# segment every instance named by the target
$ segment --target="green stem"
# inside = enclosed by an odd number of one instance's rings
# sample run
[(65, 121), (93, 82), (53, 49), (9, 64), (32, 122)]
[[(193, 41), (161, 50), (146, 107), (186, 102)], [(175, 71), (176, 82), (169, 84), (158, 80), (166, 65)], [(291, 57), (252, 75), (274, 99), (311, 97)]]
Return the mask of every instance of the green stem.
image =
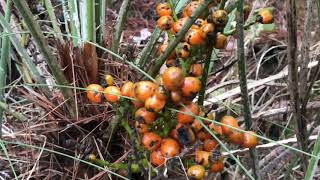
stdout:
[(106, 18), (105, 20), (106, 12), (106, 0), (99, 0), (99, 27), (97, 37), (98, 38), (97, 42), (102, 46), (104, 45), (105, 29), (106, 28), (105, 25)]
[(113, 42), (112, 51), (116, 53), (119, 53), (119, 47), (121, 35), (123, 31), (124, 24), (126, 20), (129, 7), (131, 1), (129, 0), (124, 0), (122, 3), (119, 13), (118, 20), (117, 18), (117, 23), (115, 27), (115, 36)]
[(78, 13), (77, 0), (69, 0), (68, 3), (70, 11), (71, 23), (71, 33), (73, 37), (73, 43), (76, 48), (79, 44), (80, 30), (80, 25)]
[(212, 57), (215, 57), (215, 54), (213, 46), (211, 45), (212, 46), (208, 47), (207, 59), (205, 61), (203, 73), (201, 80), (201, 88), (199, 94), (198, 105), (202, 106), (204, 102), (205, 97), (205, 93), (207, 81), (208, 76), (210, 69), (209, 69)]
[[(249, 100), (247, 85), (246, 70), (246, 61), (244, 53), (244, 16), (243, 5), (244, 1), (243, 0), (239, 0), (238, 2), (237, 11), (238, 14), (237, 19), (237, 23), (236, 28), (238, 40), (237, 41), (237, 54), (239, 62), (238, 61), (238, 66), (240, 83), (241, 95), (243, 107), (243, 111), (246, 129), (248, 130), (252, 128), (252, 120), (250, 107)], [(258, 159), (257, 153), (255, 148), (251, 148), (250, 151), (249, 150), (252, 162), (251, 166), (255, 177), (255, 179), (259, 180), (260, 178), (259, 170)]]
[(95, 18), (94, 14), (95, 8), (95, 1), (93, 0), (84, 0), (82, 5), (81, 7), (83, 16), (81, 16), (82, 38), (87, 41), (94, 42), (95, 42), (95, 25), (94, 27)]
[[(10, 41), (9, 37), (5, 36), (2, 38), (2, 42), (1, 47), (2, 47), (0, 63), (0, 87), (4, 87), (6, 86), (7, 68), (7, 62), (11, 61), (10, 60)], [(11, 4), (12, 4), (11, 0), (8, 0), (6, 6), (5, 16), (5, 20), (9, 23), (10, 22), (11, 10)], [(3, 111), (4, 110), (0, 109), (0, 139), (2, 136), (2, 119)], [(0, 91), (0, 101), (4, 101), (4, 95), (5, 91), (6, 90), (2, 89)]]
[(56, 15), (55, 17), (54, 9), (52, 5), (51, 0), (44, 0), (45, 5), (49, 16), (51, 22), (54, 30), (56, 33), (56, 35), (61, 42), (63, 41), (63, 38), (61, 34), (62, 34), (57, 22)]
[(153, 77), (155, 77), (162, 66), (171, 53), (181, 41), (182, 40), (189, 29), (195, 21), (204, 11), (207, 8), (208, 4), (212, 2), (214, 0), (205, 0), (205, 2), (200, 5), (196, 10), (190, 17), (184, 25), (182, 29), (178, 32), (174, 40), (170, 42), (164, 53), (156, 60), (155, 65), (147, 72)]
[[(44, 36), (42, 32), (41, 31), (39, 24), (37, 24), (33, 18), (33, 16), (25, 0), (13, 0), (14, 3), (17, 8), (20, 12), (29, 30), (33, 37), (36, 44), (40, 51), (43, 55), (54, 77), (58, 84), (64, 85), (68, 85), (68, 83), (62, 71), (48, 46)], [(69, 100), (66, 104), (69, 110), (71, 117), (75, 117), (76, 116), (74, 104), (74, 100), (73, 93), (71, 90), (64, 88), (60, 88), (61, 91), (65, 99), (69, 99)]]

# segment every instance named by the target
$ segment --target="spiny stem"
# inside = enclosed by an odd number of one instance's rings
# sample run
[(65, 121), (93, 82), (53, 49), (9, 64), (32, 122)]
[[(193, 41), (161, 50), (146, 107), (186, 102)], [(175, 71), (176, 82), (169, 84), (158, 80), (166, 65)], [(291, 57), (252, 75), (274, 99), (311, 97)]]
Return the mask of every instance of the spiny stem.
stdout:
[[(237, 10), (238, 14), (237, 19), (237, 23), (236, 28), (238, 40), (237, 41), (237, 55), (239, 60), (238, 65), (240, 82), (241, 96), (242, 100), (244, 117), (246, 128), (248, 130), (252, 128), (252, 122), (250, 106), (247, 86), (246, 69), (246, 62), (244, 52), (244, 16), (243, 5), (244, 1), (240, 0), (239, 2), (238, 0)], [(258, 160), (257, 153), (255, 148), (251, 148), (253, 149), (250, 149), (250, 154), (252, 162), (251, 166), (255, 177), (255, 179), (259, 180), (260, 178)]]

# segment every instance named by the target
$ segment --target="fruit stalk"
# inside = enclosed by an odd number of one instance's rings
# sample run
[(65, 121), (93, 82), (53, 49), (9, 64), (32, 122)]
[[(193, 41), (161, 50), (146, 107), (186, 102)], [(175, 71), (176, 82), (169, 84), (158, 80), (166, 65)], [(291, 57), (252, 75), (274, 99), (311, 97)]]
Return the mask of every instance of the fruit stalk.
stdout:
[[(243, 106), (243, 111), (246, 128), (248, 130), (250, 130), (252, 125), (251, 109), (250, 108), (248, 92), (247, 86), (246, 71), (246, 61), (244, 53), (244, 15), (243, 6), (244, 2), (245, 1), (242, 0), (238, 1), (237, 10), (238, 15), (237, 18), (237, 23), (236, 28), (238, 40), (237, 38), (237, 55), (239, 60), (238, 65), (240, 83), (241, 95)], [(251, 166), (255, 177), (255, 179), (259, 180), (260, 178), (258, 161), (256, 149), (252, 148), (251, 150), (250, 148), (250, 154), (252, 162)]]
[(205, 0), (205, 2), (200, 5), (196, 10), (190, 17), (186, 22), (182, 29), (179, 31), (174, 40), (170, 42), (164, 53), (155, 61), (155, 65), (147, 72), (153, 77), (155, 77), (159, 71), (161, 67), (165, 62), (171, 53), (181, 41), (185, 36), (185, 35), (189, 29), (193, 24), (196, 20), (203, 12), (212, 1), (213, 3), (213, 0)]

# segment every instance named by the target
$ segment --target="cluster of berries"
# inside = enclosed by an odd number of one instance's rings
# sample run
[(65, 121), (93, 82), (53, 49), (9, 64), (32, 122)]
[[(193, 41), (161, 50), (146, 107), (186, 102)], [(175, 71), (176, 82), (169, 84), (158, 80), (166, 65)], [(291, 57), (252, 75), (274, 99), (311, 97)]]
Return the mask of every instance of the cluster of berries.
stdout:
[[(187, 59), (192, 55), (191, 50), (193, 47), (198, 48), (207, 42), (214, 43), (214, 47), (218, 49), (226, 48), (227, 38), (222, 32), (228, 21), (228, 13), (224, 10), (213, 10), (221, 2), (217, 0), (207, 6), (213, 13), (206, 13), (196, 20), (185, 36), (184, 41), (177, 46), (176, 50), (172, 52), (166, 61), (167, 70), (157, 76), (155, 81), (140, 81), (135, 83), (129, 81), (123, 84), (121, 88), (114, 86), (113, 78), (109, 75), (105, 76), (106, 88), (96, 84), (92, 84), (87, 87), (87, 97), (91, 102), (98, 103), (103, 102), (103, 99), (111, 103), (117, 103), (123, 97), (131, 102), (134, 113), (134, 120), (132, 124), (136, 130), (141, 136), (141, 143), (150, 154), (150, 162), (155, 166), (162, 166), (169, 159), (179, 155), (184, 148), (200, 143), (194, 151), (191, 160), (192, 163), (188, 163), (188, 168), (187, 175), (195, 179), (204, 179), (207, 169), (215, 173), (222, 171), (224, 167), (224, 158), (221, 154), (219, 144), (215, 138), (204, 128), (204, 124), (209, 127), (219, 140), (241, 146), (247, 148), (252, 148), (256, 146), (258, 142), (255, 132), (242, 130), (239, 125), (237, 119), (231, 116), (224, 116), (220, 119), (221, 125), (217, 125), (213, 120), (217, 120), (214, 113), (204, 113), (203, 108), (192, 102), (201, 89), (201, 78), (203, 70), (202, 64), (195, 61), (191, 63), (189, 71), (185, 71), (180, 66), (179, 60), (183, 61)], [(176, 20), (172, 17), (173, 13), (169, 3), (164, 2), (157, 5), (156, 10), (159, 17), (156, 25), (161, 29), (167, 31), (168, 34), (176, 35), (182, 28), (189, 18), (204, 0), (192, 0), (183, 10), (181, 18)], [(165, 111), (170, 111), (170, 108), (180, 109), (165, 121), (173, 125), (167, 134), (163, 135), (156, 131), (152, 127), (163, 115)], [(257, 16), (257, 21), (264, 24), (273, 22), (272, 13), (267, 10), (261, 10)], [(159, 54), (163, 54), (169, 43), (163, 43), (158, 50)], [(208, 119), (213, 121), (201, 121), (196, 116)]]

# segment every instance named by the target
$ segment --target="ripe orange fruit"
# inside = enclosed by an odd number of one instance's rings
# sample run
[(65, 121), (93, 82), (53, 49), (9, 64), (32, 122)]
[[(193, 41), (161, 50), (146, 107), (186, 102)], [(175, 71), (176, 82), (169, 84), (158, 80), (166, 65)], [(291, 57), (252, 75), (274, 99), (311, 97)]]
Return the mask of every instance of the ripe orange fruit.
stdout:
[(169, 68), (165, 70), (162, 76), (164, 88), (165, 87), (167, 90), (172, 91), (179, 89), (182, 86), (184, 81), (184, 77), (183, 72), (181, 68), (173, 67), (169, 67)]
[(108, 74), (106, 75), (105, 75), (104, 79), (107, 85), (110, 86), (114, 85), (114, 80), (112, 76)]
[(186, 97), (193, 97), (200, 91), (201, 87), (201, 82), (198, 78), (194, 77), (186, 77), (184, 81), (183, 85), (181, 89), (182, 91), (182, 95)]
[(178, 140), (181, 145), (183, 145), (187, 146), (193, 144), (195, 141), (196, 140), (195, 135), (193, 131), (190, 127), (184, 125), (176, 129), (177, 133)]
[(169, 67), (167, 68), (172, 67), (179, 67), (180, 66), (180, 62), (176, 59), (167, 59), (166, 62), (166, 67)]
[(215, 45), (214, 45), (216, 49), (225, 49), (227, 45), (228, 41), (228, 40), (227, 36), (224, 35), (220, 33), (219, 32), (216, 36), (215, 41)]
[(103, 91), (105, 99), (109, 102), (115, 103), (115, 102), (119, 101), (121, 93), (120, 89), (118, 87), (114, 86), (110, 86), (106, 88), (105, 87), (104, 93)]
[(169, 3), (159, 3), (156, 7), (156, 11), (159, 17), (163, 16), (167, 16), (165, 15), (170, 16), (172, 13), (172, 11)]
[(189, 169), (188, 167), (187, 175), (191, 178), (193, 178), (197, 180), (201, 180), (204, 179), (205, 175), (205, 168), (203, 166), (199, 165), (195, 165), (191, 166)]
[(172, 29), (173, 33), (176, 34), (180, 31), (188, 19), (189, 18), (186, 17), (182, 18), (177, 21), (173, 24)]
[[(131, 100), (131, 101), (135, 108), (139, 108), (144, 106), (144, 103), (142, 101), (136, 100)], [(133, 98), (135, 98), (134, 96)]]
[(212, 14), (212, 19), (214, 24), (220, 26), (225, 26), (227, 24), (228, 20), (228, 13), (224, 10), (216, 10), (218, 11), (214, 11)]
[(191, 76), (198, 77), (200, 77), (202, 75), (203, 71), (203, 69), (202, 64), (192, 64), (190, 68), (190, 72), (189, 72)]
[(140, 81), (135, 84), (134, 91), (134, 97), (139, 100), (143, 102), (147, 99), (153, 95), (158, 87), (158, 85), (150, 81)]
[(155, 92), (155, 95), (157, 99), (165, 101), (168, 99), (168, 96), (166, 91), (164, 87), (163, 86), (159, 86)]
[[(160, 45), (158, 49), (158, 55), (162, 55), (165, 51), (168, 46), (168, 43), (163, 43), (165, 44)], [(168, 58), (169, 59), (175, 59), (176, 57), (175, 51), (172, 51)]]
[(190, 50), (191, 48), (190, 44), (189, 44), (185, 42), (183, 43), (181, 43), (178, 48), (179, 49), (178, 54), (179, 57), (184, 59), (188, 58), (190, 54)]
[[(252, 131), (246, 131), (250, 133), (244, 133), (243, 136), (243, 141), (242, 146), (246, 148), (253, 148), (257, 146), (258, 142), (257, 136), (256, 135), (255, 137), (256, 133)], [(251, 133), (253, 134), (248, 134)]]
[[(181, 111), (177, 113), (177, 121), (180, 123), (187, 124), (191, 123), (194, 119), (196, 117), (193, 117), (199, 115), (199, 107), (198, 105), (194, 103), (191, 103), (187, 105), (184, 107), (182, 107), (178, 110)], [(187, 115), (190, 113), (192, 115)]]
[(136, 121), (135, 125), (136, 123), (136, 128), (139, 133), (142, 134), (149, 132), (149, 126), (147, 124), (141, 123), (140, 123)]
[(195, 132), (199, 132), (203, 127), (198, 120), (194, 120), (196, 121), (193, 121), (192, 125), (191, 125), (193, 129)]
[(165, 161), (165, 157), (163, 156), (159, 150), (155, 151), (153, 151), (150, 155), (150, 159), (151, 163), (155, 166), (159, 166), (163, 165)]
[(229, 143), (230, 142), (234, 144), (239, 145), (243, 144), (244, 138), (244, 134), (242, 132), (235, 130), (231, 131), (233, 132), (228, 136)]
[(183, 124), (179, 123), (178, 123), (175, 128), (171, 130), (170, 135), (170, 137), (174, 138), (175, 140), (179, 140), (178, 137), (177, 129), (178, 129), (183, 126), (185, 126)]
[(204, 130), (197, 133), (197, 138), (201, 141), (205, 141), (207, 139), (211, 139), (212, 137), (212, 135)]
[(147, 110), (146, 108), (142, 107), (143, 108), (139, 108), (135, 113), (135, 118), (138, 122), (143, 123), (143, 122), (147, 124), (152, 124), (156, 119), (156, 114)]
[(180, 152), (180, 147), (179, 143), (175, 140), (170, 138), (167, 138), (162, 140), (160, 150), (162, 155), (168, 158), (174, 157), (176, 155)]
[(207, 39), (207, 35), (213, 33), (215, 29), (215, 28), (214, 24), (210, 23), (206, 23), (208, 24), (204, 24), (201, 28), (202, 32), (203, 31), (202, 35), (204, 35), (201, 37), (205, 39), (206, 37)]
[(157, 134), (152, 132), (148, 132), (144, 134), (142, 139), (142, 143), (145, 147), (147, 149), (151, 151), (151, 150), (155, 150), (160, 147), (161, 143), (161, 137)]
[(199, 6), (201, 4), (197, 1), (193, 1), (191, 2), (184, 8), (183, 13), (183, 17), (190, 17)]
[(124, 96), (129, 97), (133, 97), (134, 95), (134, 88), (135, 84), (133, 82), (129, 81), (124, 84), (123, 85), (121, 88), (121, 95)]
[(215, 132), (215, 133), (219, 135), (223, 135), (222, 127), (219, 125), (217, 125), (213, 123), (209, 125), (209, 128)]
[(89, 100), (90, 101), (96, 103), (101, 103), (102, 101), (102, 96), (103, 98), (102, 92), (104, 91), (103, 87), (97, 84), (89, 84), (91, 85), (87, 86), (86, 91), (87, 97)]
[(152, 96), (147, 99), (146, 98), (145, 105), (146, 109), (150, 111), (159, 112), (163, 109), (166, 103), (166, 101), (165, 100), (161, 100), (159, 99), (154, 95)]
[[(235, 128), (239, 128), (238, 122), (237, 119), (233, 118), (235, 117), (229, 116), (223, 116), (221, 120), (221, 123), (231, 126)], [(222, 131), (224, 135), (229, 136), (233, 131), (233, 129), (228, 127), (224, 125), (221, 125)]]
[(212, 139), (207, 139), (205, 140), (204, 141), (203, 148), (204, 150), (209, 152), (214, 150), (218, 145), (218, 142)]
[(182, 96), (180, 92), (181, 91), (171, 91), (170, 94), (171, 101), (175, 104), (179, 104), (182, 100)]
[(199, 164), (203, 165), (204, 166), (208, 166), (209, 164), (209, 162), (210, 152), (198, 150), (195, 153), (195, 161)]
[(214, 162), (211, 166), (210, 171), (216, 173), (220, 172), (224, 169), (224, 165), (223, 161), (216, 161), (218, 162)]
[(157, 21), (157, 27), (162, 30), (169, 30), (172, 26), (174, 22), (173, 18), (171, 17), (173, 16), (164, 15), (166, 16), (161, 16)]
[(203, 38), (204, 34), (203, 36), (203, 31), (199, 29), (189, 29), (185, 36), (185, 42), (189, 43), (191, 45), (199, 45), (203, 44), (205, 40)]
[(264, 9), (260, 10), (257, 16), (257, 17), (256, 21), (262, 24), (269, 24), (273, 23), (273, 15), (270, 9)]

